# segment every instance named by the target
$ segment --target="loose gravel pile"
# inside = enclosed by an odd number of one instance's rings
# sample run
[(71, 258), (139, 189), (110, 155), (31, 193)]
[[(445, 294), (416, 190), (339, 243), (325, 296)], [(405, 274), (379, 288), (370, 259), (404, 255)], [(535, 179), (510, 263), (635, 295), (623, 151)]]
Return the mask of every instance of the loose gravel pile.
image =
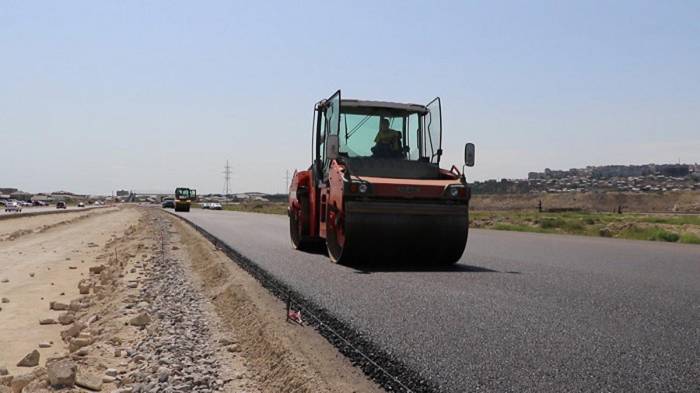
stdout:
[[(147, 266), (147, 276), (140, 291), (139, 300), (146, 310), (130, 321), (131, 325), (144, 325), (147, 333), (144, 339), (127, 352), (131, 360), (143, 364), (129, 375), (134, 393), (143, 392), (219, 392), (227, 381), (220, 379), (221, 365), (215, 357), (216, 348), (202, 306), (206, 300), (191, 286), (181, 264), (167, 256), (164, 249), (162, 255)], [(168, 233), (164, 223), (158, 222), (164, 234)]]

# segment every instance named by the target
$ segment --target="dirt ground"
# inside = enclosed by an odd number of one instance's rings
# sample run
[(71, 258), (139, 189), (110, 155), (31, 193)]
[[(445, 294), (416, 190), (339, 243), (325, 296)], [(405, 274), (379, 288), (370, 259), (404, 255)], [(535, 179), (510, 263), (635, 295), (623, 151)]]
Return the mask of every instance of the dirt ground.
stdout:
[[(128, 207), (62, 214), (0, 220), (0, 350), (0, 392), (45, 392), (57, 390), (60, 382), (73, 391), (148, 392), (159, 391), (182, 392), (376, 392), (381, 391), (311, 328), (285, 322), (285, 306), (205, 239), (178, 219), (156, 208)], [(35, 350), (39, 352), (28, 357), (26, 366), (19, 366), (20, 361)]]
[[(0, 221), (0, 276), (0, 280), (9, 282), (0, 282), (0, 298), (8, 299), (8, 303), (0, 304), (0, 366), (6, 365), (10, 372), (21, 371), (15, 365), (23, 356), (37, 347), (43, 358), (54, 355), (62, 350), (55, 344), (61, 342), (61, 324), (39, 325), (38, 320), (46, 318), (57, 318), (60, 312), (48, 310), (50, 300), (68, 302), (78, 294), (77, 283), (87, 275), (89, 266), (93, 266), (101, 250), (88, 244), (104, 244), (116, 234), (124, 231), (138, 216), (134, 211), (107, 211), (39, 216)], [(55, 342), (50, 348), (38, 348), (39, 342)]]
[(478, 211), (527, 210), (536, 210), (541, 200), (543, 209), (575, 209), (592, 212), (615, 212), (619, 206), (626, 212), (700, 213), (700, 192), (694, 191), (685, 191), (683, 192), (646, 193), (625, 193), (617, 192), (595, 193), (549, 193), (533, 194), (473, 195), (470, 204), (471, 209)]

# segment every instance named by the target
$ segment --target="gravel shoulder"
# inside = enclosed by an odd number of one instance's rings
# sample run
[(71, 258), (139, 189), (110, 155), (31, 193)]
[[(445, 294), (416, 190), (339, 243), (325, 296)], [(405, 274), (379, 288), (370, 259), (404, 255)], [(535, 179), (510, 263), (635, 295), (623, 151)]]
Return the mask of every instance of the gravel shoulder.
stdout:
[(176, 230), (178, 243), (184, 247), (189, 256), (187, 270), (196, 286), (211, 300), (209, 306), (222, 324), (222, 331), (230, 332), (227, 338), (236, 342), (236, 352), (241, 354), (243, 361), (262, 392), (384, 392), (381, 388), (371, 381), (332, 345), (310, 327), (302, 326), (286, 321), (286, 305), (273, 296), (257, 281), (191, 227), (175, 217), (163, 212), (159, 212), (171, 222)]

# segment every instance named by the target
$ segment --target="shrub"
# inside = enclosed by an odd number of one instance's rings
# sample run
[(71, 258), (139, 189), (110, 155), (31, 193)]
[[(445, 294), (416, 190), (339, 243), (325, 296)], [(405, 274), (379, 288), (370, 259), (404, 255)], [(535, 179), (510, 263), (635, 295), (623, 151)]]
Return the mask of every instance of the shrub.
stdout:
[(670, 232), (662, 229), (658, 229), (650, 240), (656, 240), (670, 242), (677, 242), (680, 238), (680, 236), (676, 233)]
[(599, 236), (604, 237), (612, 237), (612, 231), (608, 228), (607, 227), (599, 229)]
[(564, 226), (565, 222), (564, 220), (557, 218), (541, 218), (538, 223), (541, 228), (546, 229), (560, 228), (560, 227)]
[(676, 233), (670, 232), (658, 227), (647, 227), (641, 228), (635, 225), (631, 225), (620, 233), (619, 237), (631, 239), (672, 242), (677, 242), (681, 237)]
[(534, 228), (523, 225), (518, 225), (502, 223), (497, 223), (492, 228), (492, 229), (499, 230), (514, 231), (523, 232), (532, 232)]
[(679, 241), (680, 243), (695, 244), (700, 244), (700, 237), (692, 233), (685, 233), (680, 236), (680, 240)]

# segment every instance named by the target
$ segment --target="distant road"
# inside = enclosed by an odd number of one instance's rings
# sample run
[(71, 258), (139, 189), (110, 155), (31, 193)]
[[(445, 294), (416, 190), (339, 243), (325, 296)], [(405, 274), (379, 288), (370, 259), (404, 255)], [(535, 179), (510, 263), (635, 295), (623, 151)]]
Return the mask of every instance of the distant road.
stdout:
[(367, 339), (446, 392), (486, 391), (491, 392), (697, 392), (700, 387), (700, 246), (586, 237), (479, 230), (471, 231), (467, 252), (457, 266), (449, 270), (407, 270), (375, 269), (359, 270), (331, 263), (325, 255), (299, 252), (290, 248), (287, 219), (283, 216), (194, 209), (180, 215), (198, 224), (276, 277), (363, 334)]
[(41, 206), (23, 207), (21, 213), (15, 212), (5, 212), (4, 206), (0, 206), (0, 216), (11, 215), (24, 215), (30, 213), (36, 213), (53, 211), (76, 210), (84, 210), (88, 208), (79, 208), (74, 206), (70, 206), (65, 209), (58, 209), (54, 206)]

